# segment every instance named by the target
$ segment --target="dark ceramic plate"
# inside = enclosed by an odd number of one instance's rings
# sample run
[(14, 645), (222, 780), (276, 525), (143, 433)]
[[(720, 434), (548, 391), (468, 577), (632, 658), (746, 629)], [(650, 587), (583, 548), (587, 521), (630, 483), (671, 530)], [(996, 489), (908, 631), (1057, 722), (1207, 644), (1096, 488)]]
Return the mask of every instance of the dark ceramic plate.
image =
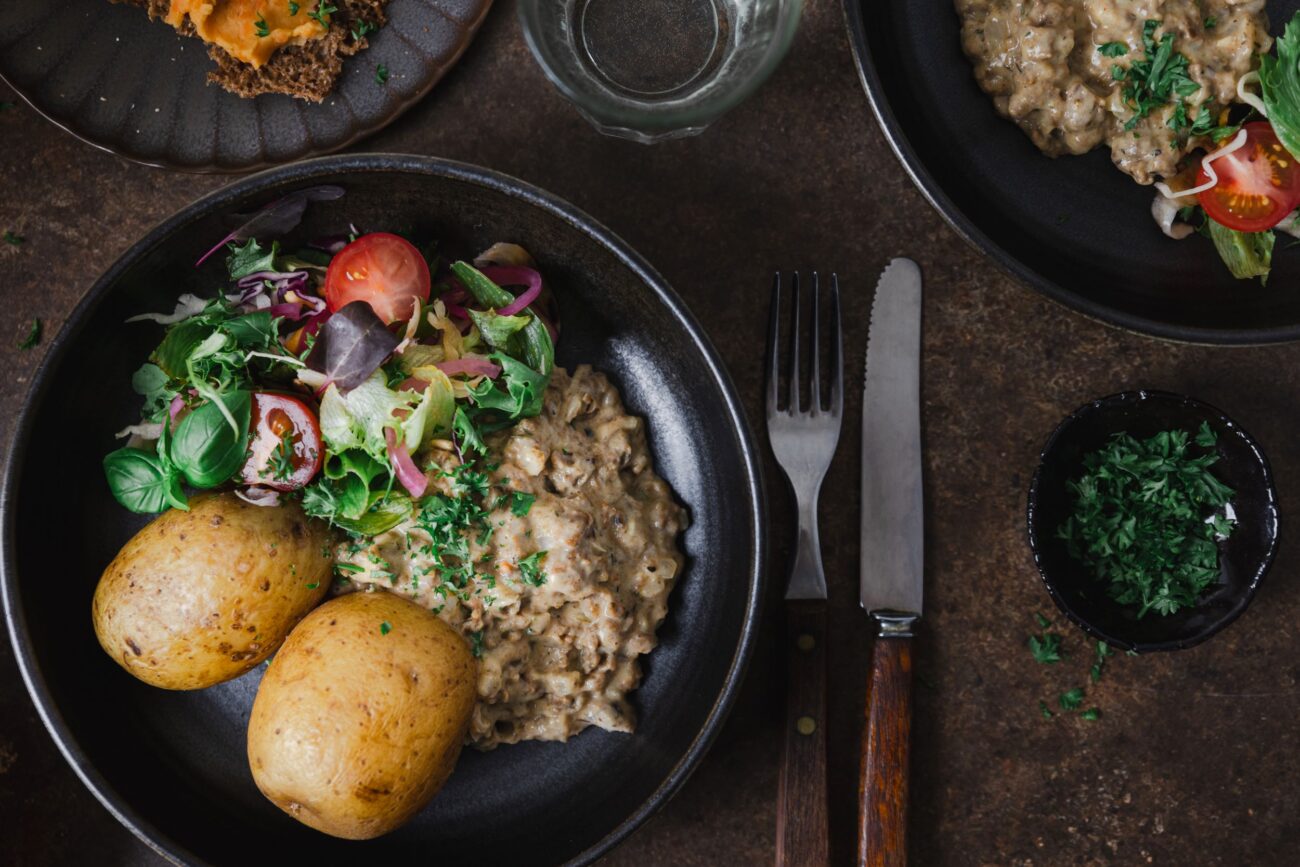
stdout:
[[(96, 283), (51, 346), (20, 421), (0, 500), (3, 520), (3, 595), (13, 646), (33, 698), (57, 744), (86, 784), (121, 821), (169, 858), (192, 863), (243, 864), (259, 853), (293, 853), (292, 864), (534, 864), (588, 861), (620, 841), (681, 785), (717, 733), (750, 654), (763, 583), (763, 509), (754, 444), (728, 376), (699, 326), (660, 277), (619, 239), (570, 206), (521, 182), (469, 166), (415, 157), (371, 156), (327, 158), (284, 167), (236, 183), (199, 201), (151, 232)], [(222, 217), (258, 207), (294, 189), (324, 183), (342, 185), (348, 193), (336, 202), (313, 205), (292, 242), (335, 231), (349, 223), (440, 238), (449, 251), (471, 254), (499, 239), (521, 243), (535, 255), (556, 292), (564, 324), (558, 361), (568, 367), (587, 362), (612, 375), (631, 411), (644, 417), (656, 466), (689, 510), (692, 523), (683, 538), (687, 562), (634, 700), (640, 723), (632, 736), (589, 729), (567, 744), (536, 742), (465, 754), (445, 790), (411, 824), (386, 837), (362, 844), (329, 838), (295, 822), (261, 797), (245, 760), (245, 726), (261, 670), (212, 689), (185, 693), (152, 689), (121, 671), (97, 646), (89, 617), (92, 593), (101, 570), (143, 521), (117, 507), (103, 482), (100, 458), (114, 446), (113, 432), (132, 419), (140, 401), (129, 387), (130, 375), (160, 338), (157, 326), (122, 323), (130, 314), (170, 308), (183, 291), (212, 291), (221, 263), (196, 272), (190, 264), (229, 229)], [(52, 549), (53, 538), (71, 533), (72, 543)]]
[[(908, 175), (957, 232), (1020, 280), (1073, 309), (1120, 326), (1166, 338), (1207, 343), (1258, 343), (1300, 339), (1300, 251), (1280, 249), (1269, 285), (1232, 279), (1208, 241), (1197, 236), (1179, 243), (1163, 236), (1149, 214), (1154, 190), (1137, 185), (1112, 166), (1106, 149), (1078, 157), (1049, 158), (1041, 154), (1015, 124), (996, 115), (991, 100), (976, 86), (972, 69), (960, 46), (960, 23), (951, 0), (844, 0), (859, 71), (878, 120)], [(1267, 7), (1276, 34), (1300, 4), (1294, 0), (1271, 0)]]
[[(1033, 480), (1028, 503), (1029, 541), (1044, 583), (1061, 611), (1093, 636), (1117, 648), (1139, 652), (1183, 649), (1204, 641), (1228, 625), (1245, 610), (1273, 560), (1277, 543), (1278, 521), (1277, 497), (1269, 464), (1253, 438), (1218, 409), (1190, 398), (1159, 391), (1132, 391), (1097, 400), (1070, 414), (1049, 438)], [(1101, 585), (1072, 557), (1055, 534), (1072, 510), (1065, 482), (1081, 475), (1083, 456), (1103, 446), (1115, 433), (1126, 432), (1142, 440), (1165, 430), (1184, 430), (1194, 434), (1204, 422), (1217, 434), (1219, 459), (1211, 472), (1236, 492), (1231, 501), (1238, 523), (1220, 549), (1221, 581), (1204, 594), (1198, 604), (1166, 616), (1151, 614), (1137, 619), (1134, 609), (1113, 603)]]
[[(213, 65), (201, 40), (181, 36), (163, 21), (150, 21), (142, 8), (99, 0), (3, 0), (0, 4), (0, 76), (41, 114), (86, 142), (145, 164), (198, 172), (240, 172), (336, 151), (386, 126), (427, 93), (459, 58), (488, 12), (492, 0), (389, 0), (387, 26), (369, 37), (370, 47), (347, 60), (334, 92), (318, 105), (276, 94), (244, 100), (205, 80)], [(379, 63), (390, 71), (386, 85), (375, 82)]]

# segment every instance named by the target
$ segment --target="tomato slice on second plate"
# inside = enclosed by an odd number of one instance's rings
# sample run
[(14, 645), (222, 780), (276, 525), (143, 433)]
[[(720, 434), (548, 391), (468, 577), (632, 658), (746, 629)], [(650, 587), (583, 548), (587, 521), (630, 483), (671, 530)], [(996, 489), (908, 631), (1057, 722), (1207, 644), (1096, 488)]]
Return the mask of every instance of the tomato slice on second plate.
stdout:
[(316, 414), (305, 402), (294, 396), (265, 392), (254, 392), (252, 405), (250, 453), (241, 473), (244, 483), (285, 491), (304, 487), (320, 469), (323, 457), (320, 429)]
[[(1300, 203), (1300, 169), (1295, 159), (1281, 144), (1268, 122), (1258, 121), (1244, 125), (1247, 135), (1245, 144), (1235, 151), (1215, 160), (1212, 165), (1219, 179), (1217, 186), (1198, 194), (1198, 199), (1208, 216), (1226, 227), (1243, 232), (1258, 232), (1270, 229), (1283, 220)], [(1197, 186), (1209, 181), (1203, 166), (1197, 174)]]
[(336, 254), (329, 264), (324, 287), (325, 297), (330, 311), (336, 311), (354, 301), (365, 301), (386, 324), (409, 319), (414, 311), (414, 297), (426, 302), (430, 296), (431, 280), (427, 263), (416, 247), (401, 237), (388, 233), (371, 233), (359, 237)]

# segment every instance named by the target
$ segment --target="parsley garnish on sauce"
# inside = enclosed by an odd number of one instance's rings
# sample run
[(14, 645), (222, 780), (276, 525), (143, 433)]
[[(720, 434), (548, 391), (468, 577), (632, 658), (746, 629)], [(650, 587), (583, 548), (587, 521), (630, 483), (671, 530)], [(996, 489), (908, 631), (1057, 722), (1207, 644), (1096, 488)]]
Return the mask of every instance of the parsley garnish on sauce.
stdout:
[(1120, 432), (1106, 446), (1083, 457), (1083, 474), (1067, 484), (1073, 513), (1057, 531), (1071, 557), (1083, 564), (1105, 586), (1111, 598), (1120, 604), (1137, 606), (1138, 618), (1152, 611), (1165, 615), (1195, 604), (1202, 593), (1219, 579), (1219, 540), (1231, 534), (1232, 526), (1223, 509), (1234, 493), (1209, 471), (1219, 458), (1212, 448), (1217, 438), (1205, 423), (1193, 442), (1206, 453), (1191, 455), (1192, 437), (1185, 431), (1166, 431), (1142, 441)]
[(542, 568), (542, 564), (547, 554), (547, 551), (538, 551), (518, 561), (518, 566), (523, 582), (531, 586), (539, 587), (546, 583), (547, 577)]
[[(1112, 76), (1116, 81), (1126, 81), (1122, 94), (1125, 103), (1135, 113), (1124, 125), (1125, 130), (1131, 130), (1154, 110), (1174, 102), (1174, 112), (1166, 123), (1177, 132), (1191, 127), (1193, 133), (1204, 134), (1212, 127), (1213, 121), (1210, 110), (1202, 105), (1194, 125), (1190, 124), (1184, 99), (1198, 92), (1202, 86), (1188, 76), (1189, 61), (1183, 54), (1174, 52), (1174, 33), (1166, 32), (1156, 42), (1155, 33), (1161, 22), (1156, 19), (1147, 19), (1144, 24), (1142, 37), (1145, 56), (1132, 62), (1127, 69), (1119, 65), (1112, 66)], [(1108, 43), (1103, 49), (1117, 43)], [(1119, 54), (1106, 54), (1113, 57)]]
[(535, 495), (523, 492), (514, 492), (511, 499), (511, 511), (514, 516), (519, 517), (524, 517), (528, 515), (536, 499)]
[(1112, 41), (1104, 44), (1098, 47), (1098, 52), (1105, 57), (1116, 57), (1128, 54), (1128, 48), (1127, 44), (1121, 41)]

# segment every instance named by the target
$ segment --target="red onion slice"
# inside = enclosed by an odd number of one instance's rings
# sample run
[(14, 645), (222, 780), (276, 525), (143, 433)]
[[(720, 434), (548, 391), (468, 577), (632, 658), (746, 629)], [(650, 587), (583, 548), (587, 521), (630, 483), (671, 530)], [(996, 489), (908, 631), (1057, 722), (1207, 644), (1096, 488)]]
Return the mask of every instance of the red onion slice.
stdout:
[(410, 494), (417, 499), (423, 496), (428, 484), (427, 477), (420, 471), (411, 458), (405, 444), (397, 441), (396, 432), (393, 428), (389, 427), (384, 432), (390, 458), (398, 479)]

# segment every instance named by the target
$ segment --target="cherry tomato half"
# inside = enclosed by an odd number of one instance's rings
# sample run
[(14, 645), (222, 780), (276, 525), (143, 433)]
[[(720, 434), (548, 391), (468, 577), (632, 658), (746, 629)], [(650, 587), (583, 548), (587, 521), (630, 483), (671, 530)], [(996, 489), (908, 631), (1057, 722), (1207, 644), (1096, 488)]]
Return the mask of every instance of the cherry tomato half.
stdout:
[(304, 487), (319, 471), (323, 458), (323, 452), (319, 424), (315, 413), (306, 403), (294, 396), (265, 392), (254, 392), (252, 401), (250, 455), (242, 470), (244, 483), (285, 491)]
[(426, 302), (430, 296), (431, 280), (427, 263), (416, 247), (401, 237), (387, 233), (372, 233), (361, 236), (345, 247), (330, 261), (323, 291), (329, 308), (335, 312), (353, 301), (365, 301), (386, 324), (410, 319), (414, 310), (414, 297)]
[[(1244, 125), (1247, 135), (1245, 143), (1241, 148), (1214, 161), (1212, 165), (1219, 178), (1217, 186), (1198, 194), (1198, 199), (1208, 216), (1226, 227), (1243, 232), (1260, 232), (1271, 228), (1283, 220), (1300, 202), (1300, 171), (1295, 158), (1284, 148), (1268, 122), (1259, 121)], [(1197, 176), (1197, 185), (1207, 182), (1209, 177), (1202, 166)]]

